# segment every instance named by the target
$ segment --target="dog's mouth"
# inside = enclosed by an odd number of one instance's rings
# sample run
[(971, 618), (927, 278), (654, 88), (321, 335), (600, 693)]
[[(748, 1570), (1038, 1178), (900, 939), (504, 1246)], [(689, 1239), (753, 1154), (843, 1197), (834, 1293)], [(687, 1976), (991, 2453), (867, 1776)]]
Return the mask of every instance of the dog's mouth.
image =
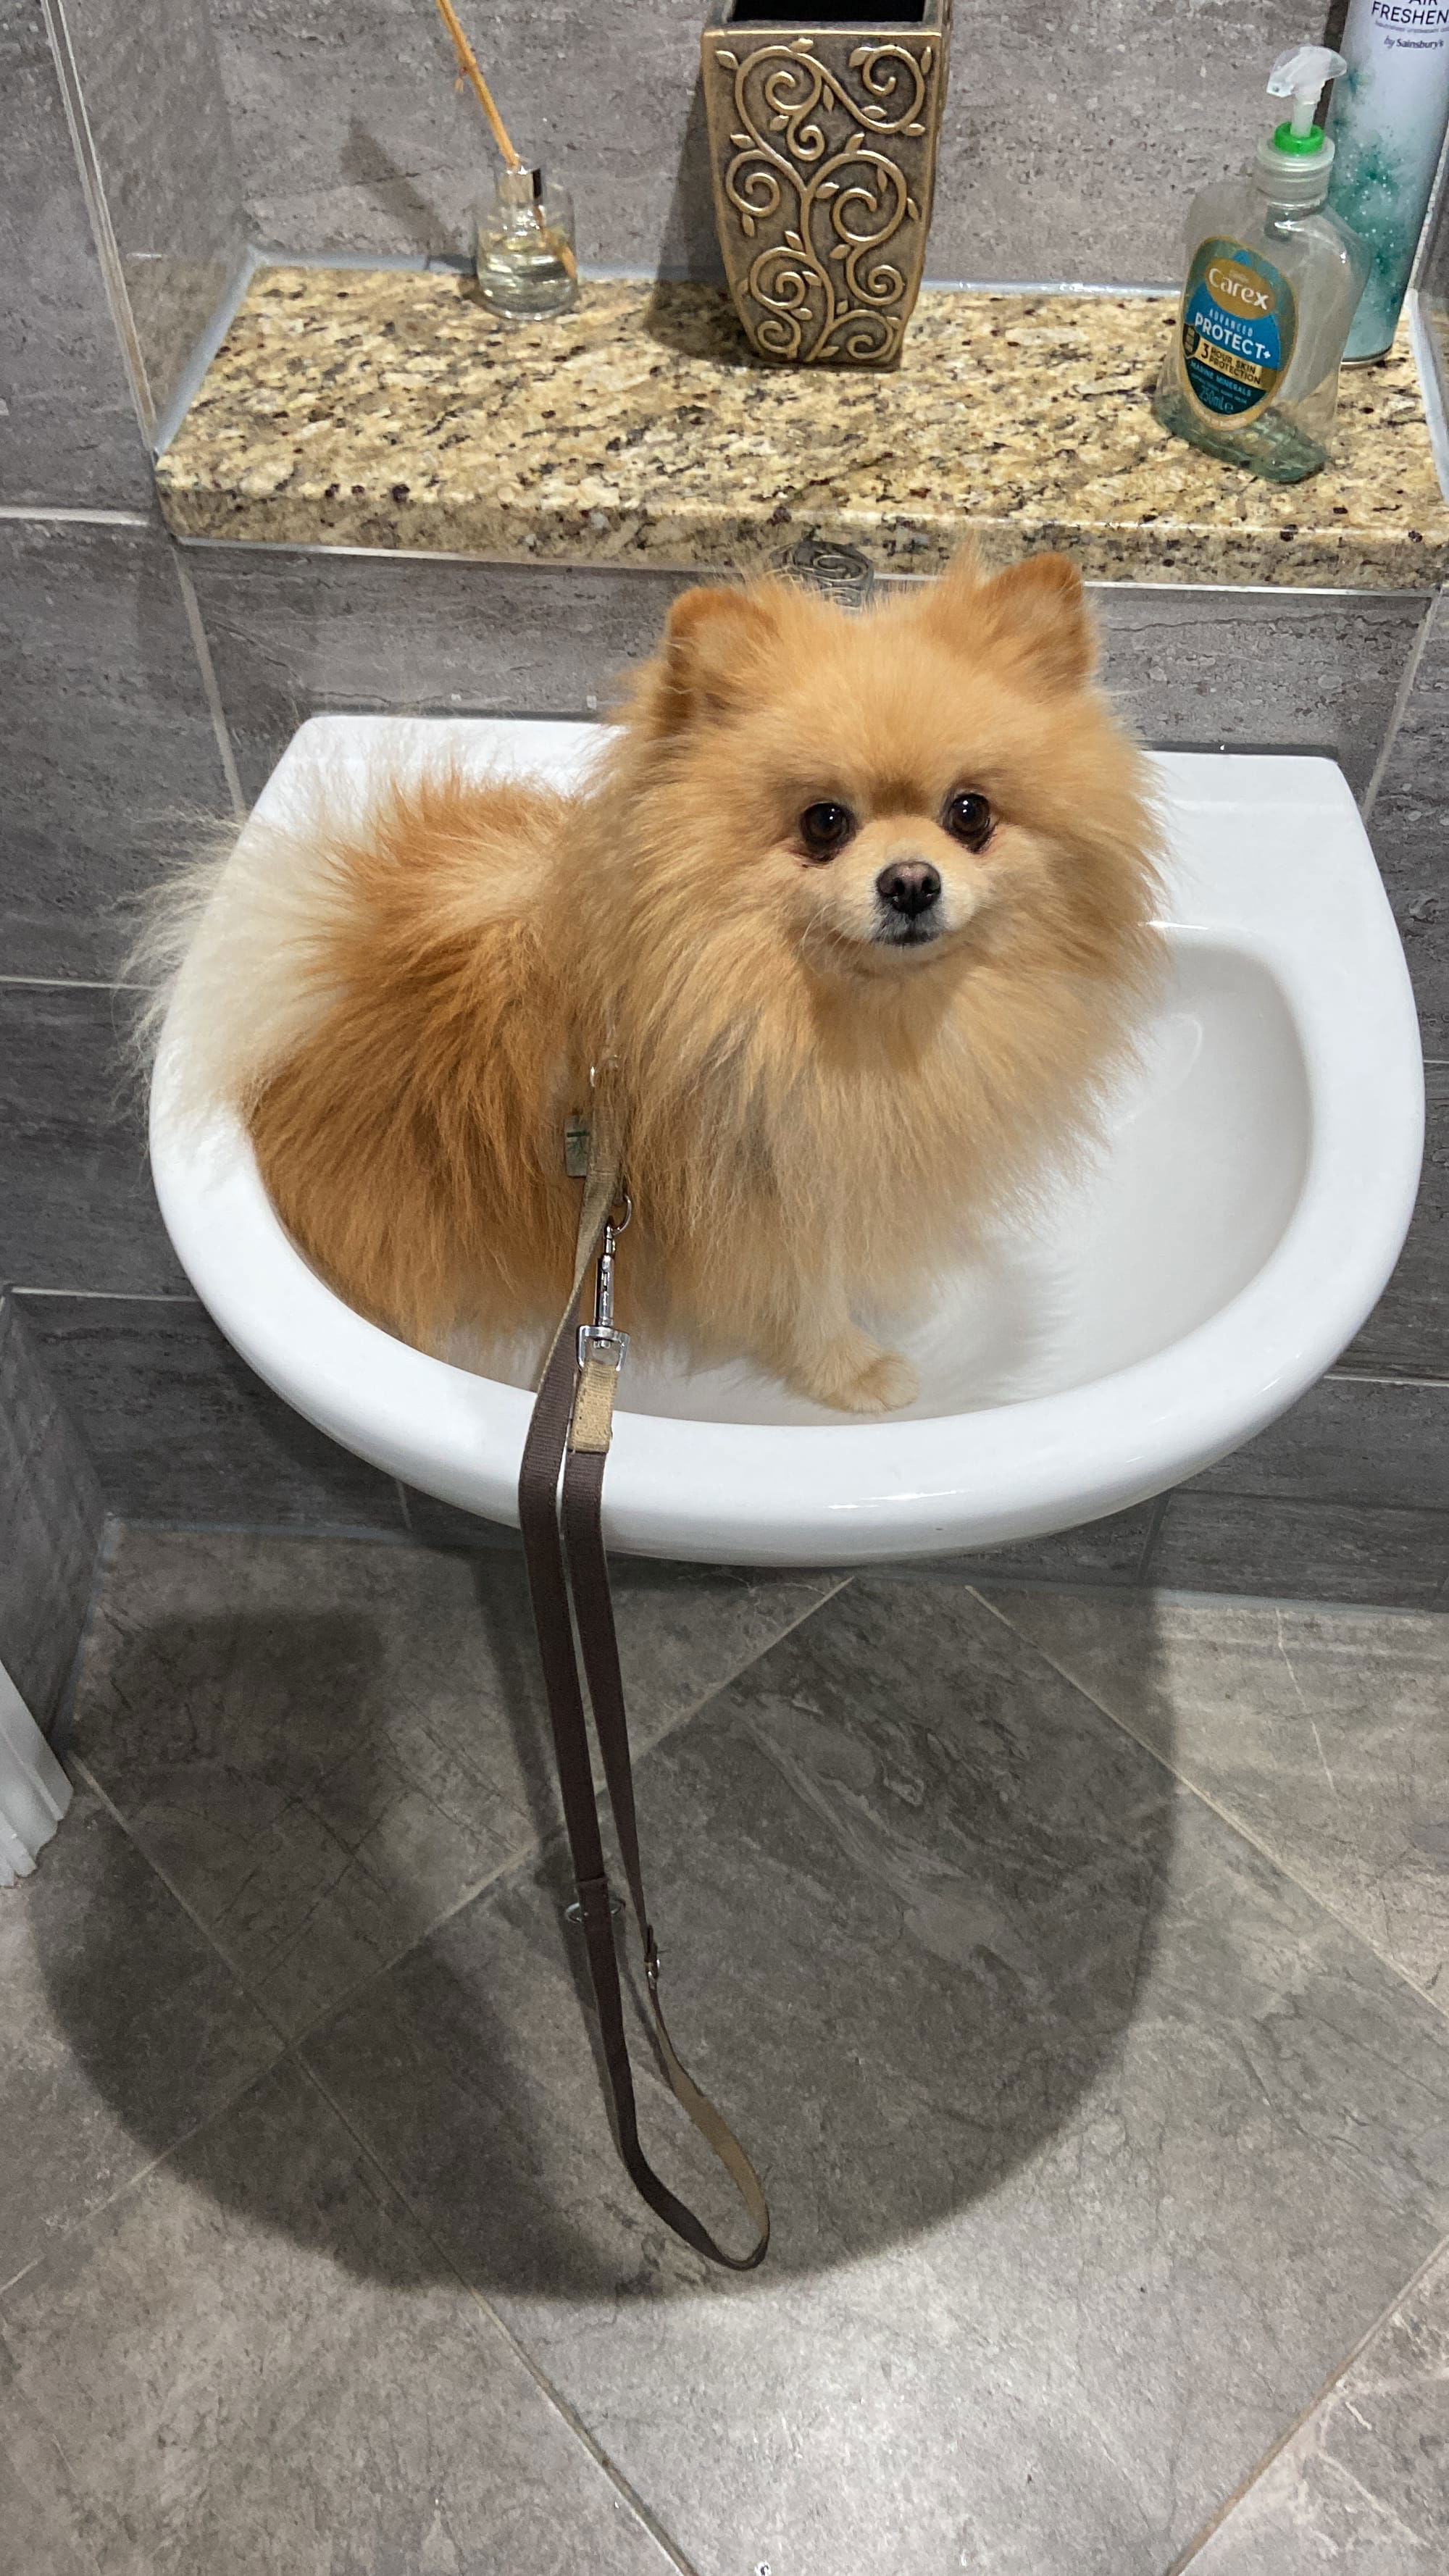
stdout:
[(943, 936), (947, 926), (934, 912), (910, 918), (897, 914), (885, 916), (876, 923), (872, 936), (875, 944), (894, 949), (921, 949), (937, 944)]

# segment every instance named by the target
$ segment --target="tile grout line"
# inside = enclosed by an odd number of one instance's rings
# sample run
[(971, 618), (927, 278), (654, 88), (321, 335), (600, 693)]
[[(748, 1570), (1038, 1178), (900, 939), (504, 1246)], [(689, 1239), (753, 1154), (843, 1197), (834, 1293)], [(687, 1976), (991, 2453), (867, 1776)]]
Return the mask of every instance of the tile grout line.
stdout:
[[(1304, 1594), (1265, 1594), (1223, 1589), (1214, 1591), (1191, 1585), (1154, 1584), (1149, 1587), (1155, 1598), (1169, 1603), (1230, 1606), (1331, 1615), (1341, 1620), (1396, 1620), (1426, 1617), (1433, 1604), (1340, 1599)], [(1085, 1587), (1038, 1585), (1035, 1590), (1075, 1590), (1080, 1594)], [(1086, 1591), (1099, 1596), (1109, 1590), (1107, 1586), (1085, 1586)], [(1110, 1589), (1119, 1593), (1132, 1587), (1115, 1586)], [(1018, 1589), (1023, 1587), (1013, 1584), (1002, 1588)]]
[(396, 1528), (346, 1522), (316, 1520), (303, 1523), (187, 1519), (172, 1515), (151, 1517), (143, 1511), (128, 1511), (115, 1515), (125, 1530), (160, 1535), (290, 1541), (305, 1544), (375, 1545), (399, 1549), (418, 1546), (400, 1524)]
[(466, 2278), (376, 2151), (360, 2133), (315, 2072), (285, 2041), (278, 2055), (68, 2226), (61, 2227), (40, 2252), (0, 2285), (0, 2319), (4, 2301), (64, 2243), (77, 2236), (134, 2193), (184, 2149), (233, 2114), (243, 2100), (285, 2065), (292, 2068), (349, 2136), (361, 2156), (382, 2179), (415, 2228), (443, 2264), (465, 2299), (486, 2319), (570, 2433), (681, 2576), (699, 2576), (699, 2572), (568, 2401), (484, 2294)]
[(1148, 1525), (1130, 1581), (1130, 1589), (1140, 1589), (1148, 1583), (1150, 1564), (1166, 1519), (1171, 1493), (1171, 1488), (1158, 1496), (1150, 1506)]
[(66, 122), (93, 235), (104, 291), (142, 438), (149, 450), (157, 408), (115, 232), (78, 66), (62, 0), (40, 0)]
[(660, 1731), (641, 1745), (640, 1752), (646, 1754), (664, 1742), (682, 1725), (698, 1714), (808, 1620), (834, 1600), (857, 1578), (853, 1569), (840, 1575), (819, 1598), (801, 1610), (764, 1645), (732, 1667), (697, 1699), (687, 1704)]
[(1385, 731), (1384, 739), (1361, 801), (1360, 812), (1366, 829), (1370, 825), (1381, 786), (1400, 733), (1427, 648), (1437, 604), (1437, 593), (1430, 592), (1419, 628), (1406, 660)]
[(14, 988), (67, 992), (80, 991), (100, 991), (112, 993), (147, 989), (140, 986), (129, 984), (120, 979), (95, 979), (60, 976), (32, 976), (0, 974), (0, 990)]
[(1314, 2420), (1360, 2358), (1397, 2315), (1449, 2247), (1449, 2234), (1438, 2241), (1397, 2293), (1396, 2292), (1299, 2413), (1254, 2464), (1216, 2512), (1197, 2531), (1167, 2569), (1164, 2576), (1182, 2576), (1258, 2484), (1296, 2435)]
[(243, 794), (228, 725), (199, 604), (191, 577), (180, 549), (172, 542), (168, 547), (190, 634), (234, 820), (239, 825), (247, 820), (248, 806)]
[[(212, 1929), (139, 1838), (83, 1754), (70, 1751), (65, 1766), (80, 1777), (101, 1802), (137, 1853), (187, 1915), (244, 1995), (273, 2031), (284, 2054), (298, 2054), (334, 2015), (350, 2007), (377, 1980), (391, 1973), (417, 1948), (498, 1881), (555, 1845), (564, 1827), (557, 1823), (547, 1835), (535, 1835), (507, 1856), (397, 1950), (370, 1967), (293, 2033), (285, 2029), (251, 1979), (228, 1955)], [(735, 1667), (639, 1749), (641, 1760), (708, 1704), (850, 1583), (852, 1576), (845, 1573), (822, 1598), (802, 1609), (775, 1637)], [(122, 1517), (113, 1515), (118, 1533), (127, 1526)]]
[[(1337, 1495), (1284, 1495), (1231, 1485), (1198, 1486), (1190, 1483), (1171, 1489), (1168, 1500), (1203, 1495), (1225, 1501), (1271, 1503), (1317, 1512), (1355, 1512), (1421, 1518), (1449, 1524), (1449, 1504), (1371, 1501)], [(1398, 1605), (1413, 1608), (1415, 1604), (1337, 1602), (1328, 1598), (1319, 1605), (1325, 1608), (1391, 1608)], [(1437, 1386), (1446, 1382), (1410, 1380), (1381, 1382)], [(1244, 1598), (1276, 1598), (1272, 1596), (1239, 1595)], [(1108, 1588), (1131, 1589), (1131, 1585), (1119, 1584)], [(1428, 1602), (1416, 1606), (1428, 1608)]]
[[(352, 2007), (374, 1982), (390, 1974), (420, 1946), (497, 1883), (531, 1860), (555, 1849), (566, 1830), (561, 1818), (546, 1834), (536, 1834), (503, 1859), (397, 1951), (370, 1968), (295, 2033), (287, 2045), (300, 2050), (337, 2014)], [(736, 1667), (698, 1700), (679, 1712), (657, 1735), (637, 1748), (637, 1759), (644, 1759), (793, 1632), (828, 1601), (836, 1598), (854, 1578), (848, 1573), (819, 1601), (804, 1609), (765, 1646)]]
[(1335, 1364), (1320, 1383), (1442, 1388), (1449, 1387), (1449, 1377), (1440, 1372), (1414, 1375), (1377, 1369), (1361, 1369)]
[(190, 1292), (177, 1290), (169, 1292), (109, 1291), (81, 1288), (33, 1286), (21, 1281), (9, 1282), (14, 1296), (35, 1299), (53, 1298), (95, 1302), (136, 1304), (141, 1303), (198, 1307), (201, 1301)]
[[(1023, 1644), (1042, 1657), (1048, 1667), (1084, 1698), (1098, 1713), (1137, 1744), (1172, 1780), (1213, 1814), (1231, 1833), (1264, 1858), (1274, 1872), (1301, 1893), (1442, 2020), (1449, 2020), (1449, 2002), (1440, 2002), (1315, 1889), (1307, 1885), (1284, 1860), (1210, 1794), (1180, 1772), (1171, 1761), (1048, 1652), (973, 1586), (974, 1597)], [(1332, 1605), (1308, 1604), (1310, 1608), (1323, 1609)], [(1427, 1615), (1433, 1604), (1423, 1606), (1421, 1615)], [(1228, 1599), (1232, 1596), (1197, 1596)]]
[(72, 1732), (84, 1669), (102, 1598), (122, 1542), (122, 1524), (117, 1516), (107, 1511), (103, 1514), (84, 1616), (66, 1682), (46, 1734), (53, 1755), (64, 1765)]
[[(68, 2223), (58, 2226), (45, 2245), (12, 2276), (0, 2283), (0, 2320), (3, 2316), (3, 2302), (62, 2246), (74, 2238), (145, 2181), (218, 2118), (226, 2115), (261, 2077), (250, 2075), (238, 2090), (181, 2133), (103, 2197)], [(264, 2073), (283, 2061), (278, 2057)]]
[(204, 1939), (210, 1951), (219, 1959), (245, 1999), (256, 2010), (276, 2038), (280, 2053), (287, 2053), (292, 2043), (274, 2014), (222, 1948), (210, 1926), (143, 1843), (84, 1756), (72, 1749), (66, 1757), (66, 1769), (77, 1775), (102, 1804), (146, 1866), (154, 1874)]
[(81, 506), (23, 503), (0, 503), (0, 523), (11, 524), (120, 526), (144, 532), (153, 528), (156, 522), (149, 514), (125, 509)]
[(322, 2078), (299, 2057), (295, 2062), (320, 2099), (353, 2140), (360, 2154), (372, 2165), (467, 2298), (488, 2321), (566, 2427), (683, 2576), (700, 2574), (583, 2420), (486, 2295), (463, 2272), (381, 2156), (331, 2094)]

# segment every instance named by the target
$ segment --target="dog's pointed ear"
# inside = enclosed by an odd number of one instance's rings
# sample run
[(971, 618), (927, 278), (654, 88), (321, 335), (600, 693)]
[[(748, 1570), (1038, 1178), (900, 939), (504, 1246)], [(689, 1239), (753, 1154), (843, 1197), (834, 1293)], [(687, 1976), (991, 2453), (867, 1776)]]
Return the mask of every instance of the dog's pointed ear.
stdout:
[(1085, 687), (1097, 666), (1097, 640), (1078, 571), (1066, 556), (1054, 553), (1033, 556), (994, 575), (984, 576), (973, 548), (959, 554), (935, 586), (928, 611), (939, 631), (1010, 661), (1047, 691), (1065, 693)]
[(767, 587), (746, 588), (702, 587), (689, 590), (674, 602), (667, 621), (656, 700), (657, 716), (668, 729), (733, 712), (759, 696), (767, 686), (767, 653), (778, 632), (777, 610)]

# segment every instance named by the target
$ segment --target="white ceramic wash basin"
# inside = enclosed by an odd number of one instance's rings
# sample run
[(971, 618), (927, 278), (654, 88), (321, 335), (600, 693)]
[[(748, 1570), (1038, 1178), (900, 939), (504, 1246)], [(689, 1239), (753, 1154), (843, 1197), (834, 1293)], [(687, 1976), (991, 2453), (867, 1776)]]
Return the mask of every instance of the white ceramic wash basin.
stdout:
[[(923, 1395), (907, 1414), (863, 1422), (828, 1415), (743, 1366), (693, 1373), (666, 1353), (630, 1354), (605, 1495), (609, 1541), (627, 1552), (721, 1561), (848, 1565), (991, 1545), (1106, 1515), (1165, 1489), (1253, 1436), (1307, 1388), (1350, 1340), (1386, 1283), (1409, 1223), (1422, 1151), (1422, 1071), (1409, 978), (1372, 853), (1344, 779), (1329, 760), (1169, 753), (1157, 758), (1171, 847), (1164, 917), (1176, 970), (1137, 1072), (1121, 1090), (1104, 1149), (1082, 1176), (1003, 1240), (991, 1260), (955, 1279), (899, 1341), (918, 1363)], [(238, 1122), (220, 1117), (201, 1131), (177, 1117), (175, 1053), (164, 1039), (152, 1099), (152, 1160), (160, 1205), (178, 1257), (217, 1323), (251, 1366), (301, 1413), (350, 1449), (439, 1498), (509, 1523), (530, 1398), (524, 1386), (427, 1358), (349, 1311), (319, 1280), (275, 1219)], [(594, 755), (597, 727), (536, 721), (317, 717), (301, 728), (264, 793), (263, 808), (283, 808), (318, 760), (345, 769), (435, 757), (564, 777)]]

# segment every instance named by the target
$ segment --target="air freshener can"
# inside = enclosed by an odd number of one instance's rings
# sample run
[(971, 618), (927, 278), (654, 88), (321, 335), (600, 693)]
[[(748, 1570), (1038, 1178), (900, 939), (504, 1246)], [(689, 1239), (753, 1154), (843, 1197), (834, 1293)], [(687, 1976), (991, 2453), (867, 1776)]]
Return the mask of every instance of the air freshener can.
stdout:
[(1350, 362), (1382, 356), (1393, 340), (1431, 192), (1449, 117), (1449, 0), (1351, 0), (1340, 46), (1350, 70), (1335, 83), (1327, 129), (1336, 151), (1327, 204), (1371, 250), (1373, 265), (1349, 331), (1344, 357)]

